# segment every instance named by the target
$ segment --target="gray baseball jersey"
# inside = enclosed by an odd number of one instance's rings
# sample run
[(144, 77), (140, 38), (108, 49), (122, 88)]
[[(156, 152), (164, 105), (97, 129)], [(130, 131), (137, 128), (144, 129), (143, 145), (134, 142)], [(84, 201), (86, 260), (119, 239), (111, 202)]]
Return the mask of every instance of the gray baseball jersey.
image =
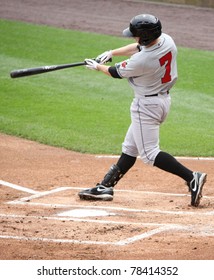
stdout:
[(175, 83), (177, 79), (177, 67), (176, 63), (177, 49), (173, 40), (168, 34), (162, 34), (158, 43), (150, 47), (141, 46), (140, 52), (133, 55), (127, 60), (115, 65), (118, 73), (121, 78), (127, 78), (134, 91), (134, 99), (131, 106), (131, 123), (122, 146), (122, 151), (127, 154), (134, 157), (140, 155), (141, 158), (145, 163), (153, 165), (156, 157), (160, 151), (159, 144), (159, 129), (160, 125), (165, 119), (170, 109), (171, 101), (169, 91)]
[(134, 89), (135, 97), (142, 97), (143, 95), (147, 95), (163, 93), (169, 91), (175, 82), (177, 78), (177, 70), (176, 59), (177, 49), (172, 38), (166, 34), (162, 34), (158, 43), (148, 48), (141, 45), (141, 51), (135, 54), (129, 59), (120, 63), (116, 64), (117, 71), (121, 78), (128, 78), (130, 85)]

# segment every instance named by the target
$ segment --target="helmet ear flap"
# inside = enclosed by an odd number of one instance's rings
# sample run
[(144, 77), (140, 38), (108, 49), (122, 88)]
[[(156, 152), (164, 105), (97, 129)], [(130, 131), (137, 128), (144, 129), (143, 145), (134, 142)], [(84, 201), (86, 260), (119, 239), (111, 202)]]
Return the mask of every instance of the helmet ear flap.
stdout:
[(142, 33), (139, 40), (139, 44), (142, 45), (146, 46), (150, 44), (153, 41), (159, 37), (162, 33), (161, 28), (158, 26), (152, 30), (146, 30), (142, 31)]

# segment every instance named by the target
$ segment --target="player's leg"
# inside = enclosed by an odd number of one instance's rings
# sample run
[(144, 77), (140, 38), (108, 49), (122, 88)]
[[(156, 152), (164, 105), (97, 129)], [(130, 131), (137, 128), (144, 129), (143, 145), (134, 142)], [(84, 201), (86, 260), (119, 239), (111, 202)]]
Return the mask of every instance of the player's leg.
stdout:
[[(82, 191), (78, 194), (80, 198), (80, 199), (89, 200), (102, 200), (109, 201), (113, 199), (113, 193), (114, 195), (113, 189), (114, 187), (118, 182), (128, 171), (134, 164), (136, 160), (137, 156), (137, 152), (136, 148), (132, 142), (133, 139), (131, 125), (127, 133), (124, 143), (126, 143), (126, 147), (122, 153), (117, 163), (111, 166), (111, 167), (104, 177), (100, 184), (99, 182), (94, 188), (87, 189)], [(130, 146), (130, 148), (127, 147)], [(128, 155), (131, 154), (133, 155)]]
[[(199, 172), (194, 172), (186, 167), (180, 163), (171, 155), (160, 150), (159, 145), (159, 126), (165, 119), (169, 110), (170, 105), (169, 100), (165, 99), (157, 100), (153, 104), (146, 100), (139, 100), (135, 105), (132, 116), (133, 124), (134, 137), (136, 142), (141, 159), (147, 164), (153, 165), (163, 170), (171, 173), (180, 177), (186, 181), (189, 188), (191, 192), (191, 205), (195, 206), (199, 205), (202, 194), (202, 189), (206, 179), (207, 174)], [(161, 102), (158, 104), (159, 100)], [(138, 109), (136, 110), (137, 105)]]
[(101, 182), (97, 184), (94, 188), (87, 189), (82, 191), (78, 194), (80, 198), (80, 199), (89, 200), (102, 200), (109, 201), (113, 199), (113, 188), (124, 175), (134, 164), (136, 160), (136, 157), (132, 157), (123, 153), (122, 154), (117, 163), (117, 164), (112, 165), (108, 172), (106, 174)]
[(134, 110), (132, 116), (133, 131), (134, 131), (133, 135), (140, 155), (142, 160), (147, 164), (153, 165), (163, 170), (174, 174), (183, 178), (186, 182), (190, 182), (193, 178), (193, 172), (181, 164), (172, 156), (160, 150), (159, 143), (159, 131), (161, 123), (163, 123), (169, 111), (170, 105), (170, 98), (167, 96), (166, 98), (162, 97), (137, 100), (133, 105)]
[(207, 174), (205, 173), (198, 172), (194, 172), (186, 167), (180, 163), (171, 155), (165, 152), (161, 151), (160, 151), (155, 160), (154, 165), (155, 166), (165, 171), (169, 172), (178, 176), (185, 180), (188, 186), (191, 193), (191, 205), (196, 207), (200, 204), (200, 200), (202, 196), (202, 190), (204, 185), (206, 181)]
[(152, 166), (154, 165), (155, 158), (160, 151), (159, 144), (159, 131), (161, 122), (163, 118), (163, 110), (159, 98), (151, 97), (152, 98), (136, 99), (132, 102), (131, 112), (132, 122), (133, 138), (139, 154), (143, 162)]

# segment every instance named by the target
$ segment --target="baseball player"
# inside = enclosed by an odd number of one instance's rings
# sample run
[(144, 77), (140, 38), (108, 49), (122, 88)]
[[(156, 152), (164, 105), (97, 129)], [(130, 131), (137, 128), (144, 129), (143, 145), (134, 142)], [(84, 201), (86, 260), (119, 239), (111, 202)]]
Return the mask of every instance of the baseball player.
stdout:
[[(162, 26), (160, 21), (157, 17), (147, 14), (140, 14), (131, 19), (129, 27), (123, 31), (123, 35), (134, 39), (135, 43), (116, 49), (104, 52), (96, 58), (100, 60), (99, 64), (94, 59), (85, 59), (86, 67), (90, 69), (99, 71), (114, 78), (121, 79), (126, 78), (134, 92), (134, 98), (130, 108), (131, 116), (131, 123), (129, 127), (122, 146), (122, 153), (117, 163), (113, 165), (104, 177), (102, 181), (92, 188), (79, 192), (80, 199), (89, 200), (113, 200), (113, 188), (117, 183), (128, 171), (135, 163), (137, 156), (141, 158), (144, 163), (154, 166), (178, 176), (182, 178), (187, 184), (191, 193), (191, 205), (197, 207), (202, 196), (202, 189), (207, 177), (206, 173), (193, 171), (184, 166), (180, 163), (171, 155), (161, 150), (159, 146), (159, 128), (166, 118), (169, 111), (171, 102), (170, 91), (177, 79), (177, 68), (176, 61), (177, 49), (173, 40), (169, 35), (162, 33)], [(128, 59), (112, 66), (103, 65), (114, 56), (128, 56)]]

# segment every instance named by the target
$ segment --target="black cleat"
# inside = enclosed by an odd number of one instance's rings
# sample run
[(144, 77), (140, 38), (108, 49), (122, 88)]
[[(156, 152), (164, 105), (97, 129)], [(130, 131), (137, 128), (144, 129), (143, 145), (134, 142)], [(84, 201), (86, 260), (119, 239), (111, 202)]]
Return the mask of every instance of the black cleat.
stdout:
[(200, 203), (200, 201), (202, 197), (202, 190), (204, 185), (206, 181), (207, 174), (206, 173), (194, 172), (193, 173), (193, 177), (192, 181), (188, 183), (189, 189), (191, 193), (191, 205), (195, 207), (198, 207)]
[(113, 187), (106, 187), (102, 185), (98, 184), (96, 187), (84, 190), (78, 193), (80, 199), (85, 200), (98, 200), (109, 201), (113, 200)]

